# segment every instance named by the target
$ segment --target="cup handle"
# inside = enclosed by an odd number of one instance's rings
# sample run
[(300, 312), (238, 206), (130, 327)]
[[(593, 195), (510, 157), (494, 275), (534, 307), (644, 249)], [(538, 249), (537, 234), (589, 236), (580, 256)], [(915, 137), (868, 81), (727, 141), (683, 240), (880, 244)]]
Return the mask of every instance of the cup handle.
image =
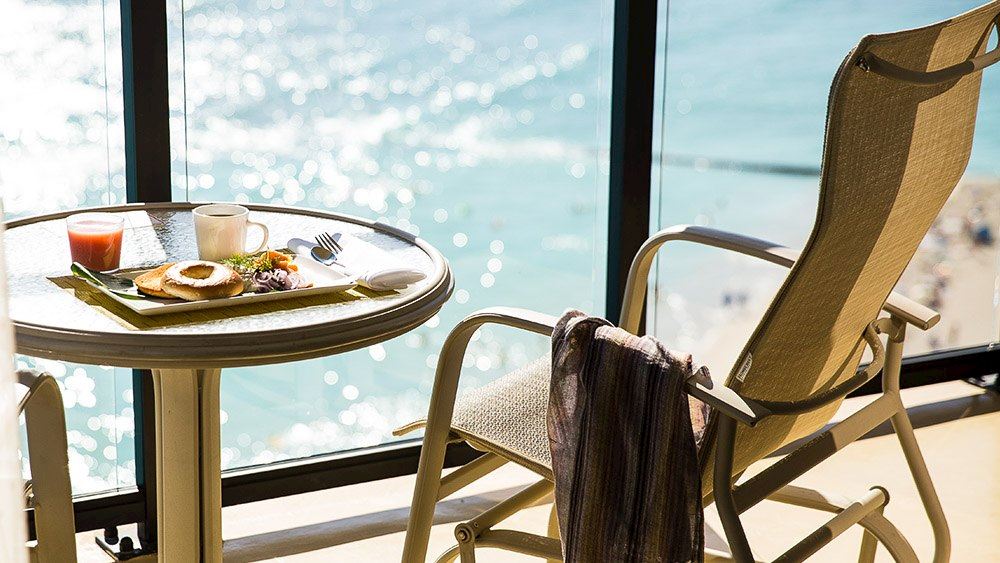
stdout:
[(255, 227), (259, 228), (262, 232), (262, 240), (259, 246), (254, 250), (248, 250), (247, 253), (252, 254), (262, 251), (267, 245), (269, 237), (269, 233), (268, 229), (265, 225), (256, 222), (248, 221), (248, 227)]

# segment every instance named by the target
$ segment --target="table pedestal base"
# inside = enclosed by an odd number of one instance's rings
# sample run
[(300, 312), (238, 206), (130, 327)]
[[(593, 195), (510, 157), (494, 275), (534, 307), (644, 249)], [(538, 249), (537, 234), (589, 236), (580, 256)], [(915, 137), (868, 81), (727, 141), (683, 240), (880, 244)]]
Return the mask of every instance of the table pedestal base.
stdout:
[(187, 562), (222, 563), (220, 413), (220, 369), (161, 369), (153, 370), (156, 422), (156, 445), (158, 562)]

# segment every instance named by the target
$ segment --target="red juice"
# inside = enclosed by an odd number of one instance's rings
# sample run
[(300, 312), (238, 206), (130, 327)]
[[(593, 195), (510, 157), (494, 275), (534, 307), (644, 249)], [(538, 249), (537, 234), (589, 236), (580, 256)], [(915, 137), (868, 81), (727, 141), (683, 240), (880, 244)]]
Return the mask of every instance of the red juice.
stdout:
[(120, 265), (121, 248), (123, 233), (123, 219), (119, 216), (103, 213), (85, 213), (67, 218), (67, 230), (72, 260), (78, 262), (91, 269), (99, 271), (106, 271), (118, 269)]

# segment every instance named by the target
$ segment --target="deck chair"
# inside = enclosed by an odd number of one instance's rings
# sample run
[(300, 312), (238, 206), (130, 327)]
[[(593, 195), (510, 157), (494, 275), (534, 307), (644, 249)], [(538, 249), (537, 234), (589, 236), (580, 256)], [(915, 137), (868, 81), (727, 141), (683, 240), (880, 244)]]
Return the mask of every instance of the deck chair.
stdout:
[[(913, 547), (881, 513), (890, 498), (887, 489), (875, 485), (860, 499), (845, 499), (788, 484), (887, 419), (892, 423), (933, 529), (935, 563), (949, 560), (950, 540), (948, 525), (900, 397), (900, 368), (907, 325), (926, 331), (939, 320), (938, 314), (891, 291), (965, 170), (970, 154), (983, 68), (1000, 60), (1000, 48), (988, 49), (989, 36), (1000, 23), (1000, 0), (957, 17), (919, 29), (867, 36), (852, 50), (836, 73), (830, 93), (818, 212), (812, 233), (801, 253), (770, 242), (704, 227), (680, 226), (659, 231), (642, 246), (630, 267), (620, 325), (634, 334), (639, 328), (651, 262), (661, 244), (682, 240), (729, 250), (788, 267), (789, 273), (724, 383), (694, 379), (687, 382), (688, 393), (714, 406), (701, 453), (703, 496), (717, 506), (731, 553), (719, 555), (740, 562), (754, 561), (739, 515), (764, 499), (831, 512), (831, 520), (784, 552), (779, 561), (802, 561), (856, 523), (864, 527), (860, 561), (871, 562), (880, 543), (898, 561), (917, 561)], [(493, 528), (504, 518), (539, 501), (553, 489), (545, 421), (550, 368), (544, 359), (468, 394), (456, 404), (457, 386), (466, 346), (479, 326), (494, 322), (548, 336), (556, 318), (520, 309), (494, 308), (475, 313), (455, 326), (442, 347), (427, 419), (399, 429), (399, 433), (426, 427), (403, 553), (403, 562), (424, 561), (436, 502), (509, 461), (535, 471), (542, 479), (454, 530), (458, 543), (437, 561), (474, 561), (476, 547), (502, 548), (553, 560), (562, 558), (557, 528), (550, 520), (549, 537)], [(845, 396), (881, 372), (883, 392), (873, 403), (824, 430)], [(446, 444), (462, 440), (487, 454), (441, 478)], [(735, 483), (747, 466), (810, 434), (814, 437), (753, 477)], [(859, 369), (866, 347), (873, 353), (870, 363)]]
[(31, 479), (25, 483), (24, 492), (26, 504), (34, 510), (34, 521), (37, 541), (29, 545), (30, 562), (35, 563), (76, 563), (75, 523), (68, 460), (68, 450), (63, 400), (57, 381), (52, 375), (34, 370), (18, 370), (17, 382), (28, 389), (18, 404), (18, 412), (25, 416)]

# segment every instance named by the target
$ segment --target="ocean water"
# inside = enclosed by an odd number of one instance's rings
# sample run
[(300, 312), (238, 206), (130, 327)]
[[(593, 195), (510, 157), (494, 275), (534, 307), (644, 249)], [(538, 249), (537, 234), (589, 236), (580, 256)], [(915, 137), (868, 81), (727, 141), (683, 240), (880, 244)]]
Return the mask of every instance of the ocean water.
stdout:
[[(454, 299), (427, 325), (399, 339), (350, 354), (286, 366), (230, 370), (223, 378), (223, 459), (226, 467), (384, 443), (391, 428), (425, 412), (438, 350), (451, 325), (474, 310), (491, 305), (516, 305), (557, 313), (570, 306), (593, 310), (601, 266), (594, 249), (603, 199), (601, 159), (607, 126), (606, 73), (610, 70), (604, 29), (608, 7), (598, 1), (574, 3), (502, 2), (472, 6), (461, 3), (287, 1), (188, 2), (171, 17), (171, 48), (188, 64), (172, 67), (175, 199), (257, 202), (311, 206), (374, 218), (420, 235), (445, 252), (457, 277)], [(469, 350), (463, 386), (479, 385), (545, 352), (546, 340), (485, 327)]]
[[(172, 181), (175, 200), (261, 202), (320, 208), (372, 218), (409, 230), (443, 250), (457, 276), (453, 300), (424, 327), (390, 342), (336, 357), (271, 367), (227, 370), (223, 377), (223, 463), (235, 467), (386, 443), (392, 427), (424, 413), (438, 350), (450, 326), (466, 314), (489, 305), (516, 305), (556, 314), (569, 307), (602, 312), (612, 1), (513, 0), (496, 2), (336, 0), (170, 0), (169, 21)], [(816, 178), (807, 172), (819, 166), (827, 88), (843, 56), (863, 34), (927, 24), (970, 8), (973, 2), (716, 1), (674, 0), (663, 7), (658, 76), (658, 153), (672, 158), (656, 170), (657, 227), (678, 223), (709, 224), (795, 245), (807, 237), (817, 196)], [(124, 200), (119, 8), (115, 0), (65, 2), (1, 1), (0, 51), (0, 191), (7, 211), (14, 216)], [(726, 321), (723, 296), (747, 294), (760, 303), (780, 282), (780, 271), (680, 246), (665, 253), (657, 268), (654, 327), (672, 346), (697, 352), (714, 328)], [(81, 492), (131, 484), (131, 393), (127, 371), (43, 362), (61, 378), (67, 397), (75, 487)], [(469, 349), (462, 385), (477, 386), (545, 352), (546, 340), (499, 329), (482, 329)], [(1000, 177), (1000, 73), (987, 73), (971, 174)], [(805, 170), (799, 175), (754, 172), (776, 164)]]

